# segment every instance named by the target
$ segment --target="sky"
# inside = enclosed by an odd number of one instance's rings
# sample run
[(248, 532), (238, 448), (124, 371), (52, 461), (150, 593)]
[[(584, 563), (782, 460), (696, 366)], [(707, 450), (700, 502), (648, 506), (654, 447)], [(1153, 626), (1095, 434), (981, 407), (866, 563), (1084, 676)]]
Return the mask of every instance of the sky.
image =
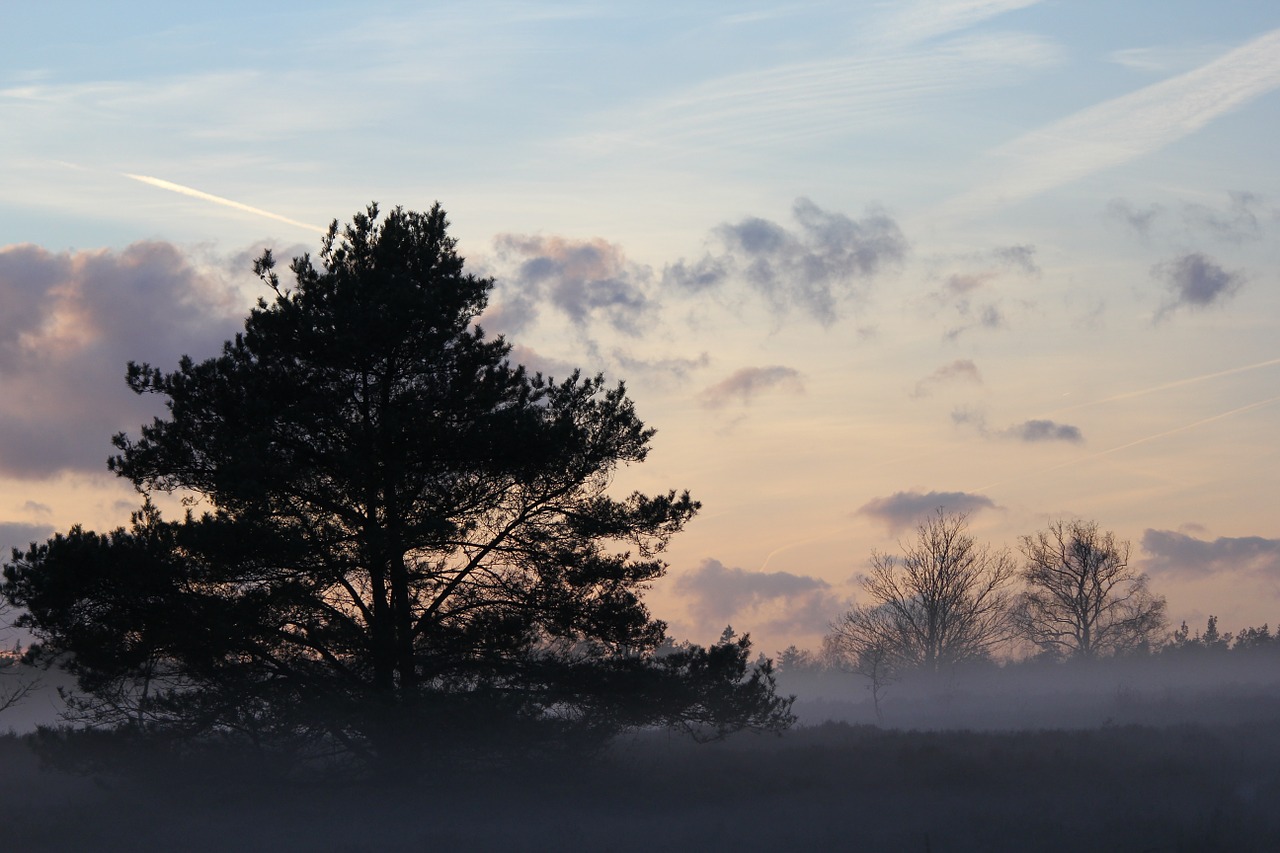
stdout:
[(1224, 630), (1280, 621), (1280, 177), (1280, 5), (1265, 1), (956, 0), (883, 2), (405, 3), (77, 3), (5, 4), (0, 40), (0, 547), (21, 546), (78, 523), (101, 531), (127, 522), (140, 497), (105, 470), (113, 433), (135, 430), (159, 410), (124, 386), (125, 362), (213, 357), (263, 291), (251, 263), (268, 246), (281, 258), (318, 250), (321, 229), (377, 201), (383, 208), (444, 206), (469, 267), (498, 281), (481, 325), (508, 338), (519, 361), (558, 377), (577, 367), (625, 382), (643, 420), (658, 430), (648, 461), (618, 474), (618, 490), (689, 488), (704, 508), (666, 553), (672, 569), (646, 596), (674, 636), (709, 642), (729, 623), (771, 653), (791, 643), (816, 648), (829, 622), (856, 600), (873, 551), (895, 553), (928, 511), (967, 512), (975, 537), (1003, 549), (1057, 518), (1090, 518), (1125, 541), (1176, 623), (1217, 615)]

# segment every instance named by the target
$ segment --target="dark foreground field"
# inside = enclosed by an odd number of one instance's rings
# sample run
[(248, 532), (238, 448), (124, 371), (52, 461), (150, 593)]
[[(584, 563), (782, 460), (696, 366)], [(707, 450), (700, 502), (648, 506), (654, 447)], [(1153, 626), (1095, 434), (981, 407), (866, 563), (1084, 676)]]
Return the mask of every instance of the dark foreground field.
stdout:
[(993, 733), (888, 731), (839, 723), (799, 729), (782, 738), (741, 737), (702, 747), (665, 734), (632, 738), (602, 759), (463, 773), (441, 766), (425, 767), (414, 785), (281, 781), (271, 773), (200, 766), (149, 772), (141, 778), (106, 774), (80, 776), (43, 768), (26, 739), (0, 738), (0, 849), (16, 851), (83, 850), (314, 850), (341, 851), (534, 850), (710, 851), (779, 850), (957, 851), (1280, 851), (1280, 724), (1257, 721), (1233, 726), (1112, 727), (1089, 730)]

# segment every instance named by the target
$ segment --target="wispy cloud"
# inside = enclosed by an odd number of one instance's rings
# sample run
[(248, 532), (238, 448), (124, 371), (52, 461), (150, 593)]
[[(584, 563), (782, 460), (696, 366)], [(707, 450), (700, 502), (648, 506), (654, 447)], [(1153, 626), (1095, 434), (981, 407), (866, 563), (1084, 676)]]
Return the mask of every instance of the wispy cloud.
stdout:
[(868, 282), (887, 267), (899, 264), (907, 254), (908, 243), (896, 221), (885, 211), (872, 206), (860, 220), (822, 208), (806, 198), (798, 198), (791, 211), (800, 228), (793, 230), (765, 218), (751, 217), (717, 227), (712, 234), (713, 249), (693, 263), (683, 259), (665, 268), (661, 280), (670, 289), (692, 295), (713, 293), (733, 278), (743, 279), (769, 302), (777, 322), (795, 307), (827, 326), (838, 320), (843, 303), (861, 297)]
[(1035, 259), (1037, 250), (1034, 245), (1026, 244), (1021, 244), (997, 248), (992, 251), (992, 256), (1007, 266), (1018, 269), (1029, 275), (1038, 275), (1041, 270)]
[(946, 330), (943, 335), (943, 339), (954, 343), (967, 332), (978, 329), (995, 330), (1006, 328), (1006, 320), (998, 305), (994, 304), (987, 304), (978, 311), (973, 311), (966, 300), (962, 300), (957, 306), (960, 314), (969, 319)]
[(1070, 411), (1129, 399), (1202, 382), (1275, 366), (1280, 366), (1280, 358), (1271, 358), (1263, 361), (1190, 377), (1169, 381), (1145, 388), (1058, 408), (1049, 414), (1058, 414)]
[(515, 333), (534, 322), (543, 304), (555, 308), (580, 330), (585, 330), (597, 321), (603, 321), (616, 330), (632, 336), (638, 336), (658, 308), (645, 291), (651, 274), (649, 268), (630, 262), (620, 247), (603, 239), (579, 240), (554, 236), (501, 234), (493, 239), (498, 258), (511, 269), (498, 286), (500, 301), (481, 318), (484, 325), (506, 333)]
[(1121, 49), (1113, 52), (1107, 58), (1112, 62), (1136, 71), (1154, 74), (1175, 72), (1203, 64), (1221, 52), (1221, 46), (1209, 45), (1164, 45)]
[(1127, 225), (1135, 234), (1144, 239), (1149, 237), (1152, 225), (1163, 209), (1159, 204), (1153, 204), (1143, 208), (1136, 207), (1126, 199), (1116, 198), (1110, 201), (1106, 208), (1107, 216), (1119, 220)]
[(528, 371), (539, 373), (551, 379), (568, 377), (578, 366), (568, 361), (544, 355), (531, 347), (519, 344), (514, 344), (508, 356), (508, 362), (525, 367)]
[(930, 396), (937, 387), (957, 382), (961, 382), (981, 385), (983, 380), (975, 363), (970, 359), (956, 359), (950, 363), (937, 368), (933, 373), (917, 382), (910, 396), (914, 399)]
[(1196, 131), (1221, 116), (1280, 86), (1280, 28), (1254, 39), (1199, 68), (1091, 107), (1015, 140), (992, 152), (998, 162), (1000, 177), (952, 203), (957, 210), (980, 204), (1010, 203), (1044, 192), (1101, 170), (1144, 156)]
[(750, 367), (739, 369), (725, 379), (704, 389), (700, 395), (701, 403), (708, 408), (718, 408), (736, 400), (745, 405), (761, 394), (777, 390), (783, 390), (794, 394), (803, 393), (804, 387), (800, 373), (793, 368), (776, 365), (765, 367)]
[(123, 173), (125, 177), (154, 187), (216, 204), (318, 233), (323, 233), (328, 229), (303, 222), (229, 199), (186, 186), (150, 176), (127, 173)]
[(985, 416), (981, 411), (962, 407), (953, 411), (951, 417), (954, 425), (974, 427), (985, 438), (1017, 441), (1025, 443), (1063, 442), (1075, 444), (1083, 443), (1084, 439), (1082, 432), (1077, 426), (1043, 418), (1031, 419), (1000, 429), (993, 430), (988, 427)]
[(1226, 242), (1237, 244), (1259, 239), (1263, 234), (1259, 215), (1263, 200), (1261, 196), (1247, 191), (1228, 192), (1228, 206), (1225, 212), (1202, 204), (1187, 204), (1183, 210), (1183, 217), (1188, 226), (1197, 231), (1201, 231)]
[(688, 599), (691, 612), (702, 630), (717, 630), (734, 620), (749, 616), (753, 624), (772, 631), (815, 632), (823, 630), (839, 609), (839, 604), (828, 583), (818, 578), (786, 572), (757, 572), (727, 567), (716, 559), (705, 559), (696, 570), (675, 576), (675, 590)]
[(886, 49), (883, 45), (853, 57), (785, 64), (763, 70), (730, 75), (706, 82), (669, 98), (637, 106), (605, 119), (606, 128), (581, 140), (586, 147), (614, 150), (621, 142), (671, 151), (751, 147), (863, 128), (872, 118), (908, 114), (917, 100), (971, 87), (997, 84), (1023, 74), (1028, 68), (1045, 67), (1057, 59), (1058, 49), (1045, 40), (1030, 35), (1005, 33), (959, 37), (923, 50)]
[(961, 296), (962, 297), (978, 289), (995, 278), (995, 274), (991, 272), (984, 272), (980, 273), (956, 273), (948, 276), (944, 284), (945, 290), (942, 298)]
[(881, 41), (911, 43), (925, 40), (967, 28), (992, 17), (1038, 4), (1041, 0), (915, 0), (915, 2), (897, 2), (891, 5), (892, 11), (873, 27), (874, 38)]
[(645, 358), (636, 356), (620, 348), (614, 348), (611, 354), (613, 361), (629, 376), (640, 374), (651, 380), (665, 381), (677, 384), (686, 380), (691, 372), (707, 367), (711, 362), (710, 354), (704, 351), (696, 357), (671, 356), (654, 358)]

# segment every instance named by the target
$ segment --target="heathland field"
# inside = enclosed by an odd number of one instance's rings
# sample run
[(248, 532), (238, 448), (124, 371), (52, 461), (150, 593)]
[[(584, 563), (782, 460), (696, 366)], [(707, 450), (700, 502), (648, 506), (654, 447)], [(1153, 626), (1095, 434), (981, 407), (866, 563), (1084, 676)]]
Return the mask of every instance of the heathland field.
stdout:
[(333, 850), (627, 850), (1110, 851), (1275, 851), (1280, 844), (1280, 726), (1272, 720), (1219, 725), (1109, 726), (1093, 729), (995, 732), (890, 730), (838, 723), (799, 728), (779, 737), (739, 737), (703, 746), (665, 734), (641, 735), (620, 743), (608, 755), (471, 767), (425, 766), (411, 779), (373, 784), (341, 777), (307, 779), (224, 755), (183, 760), (130, 757), (83, 775), (41, 766), (34, 737), (0, 739), (0, 797), (5, 813), (0, 839), (8, 850)]

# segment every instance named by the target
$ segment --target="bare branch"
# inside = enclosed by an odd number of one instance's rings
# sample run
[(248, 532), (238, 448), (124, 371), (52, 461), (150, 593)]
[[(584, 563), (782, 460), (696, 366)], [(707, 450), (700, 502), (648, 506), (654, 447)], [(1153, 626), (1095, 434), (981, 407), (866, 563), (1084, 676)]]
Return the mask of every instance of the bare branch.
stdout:
[(1015, 621), (1020, 634), (1047, 654), (1058, 657), (1097, 657), (1128, 651), (1154, 639), (1165, 627), (1165, 599), (1149, 592), (1147, 576), (1134, 571), (1129, 564), (1130, 546), (1127, 541), (1117, 541), (1111, 531), (1102, 532), (1095, 521), (1059, 519), (1032, 535), (1022, 537), (1021, 548), (1025, 561), (1021, 574), (1028, 586), (1015, 607)]

